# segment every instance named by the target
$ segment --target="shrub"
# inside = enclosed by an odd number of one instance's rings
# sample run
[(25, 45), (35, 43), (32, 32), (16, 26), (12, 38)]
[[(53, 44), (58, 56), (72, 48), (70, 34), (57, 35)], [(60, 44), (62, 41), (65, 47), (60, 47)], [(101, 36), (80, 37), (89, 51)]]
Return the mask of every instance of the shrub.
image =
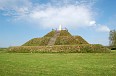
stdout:
[(116, 50), (116, 47), (112, 48), (110, 49), (112, 50)]

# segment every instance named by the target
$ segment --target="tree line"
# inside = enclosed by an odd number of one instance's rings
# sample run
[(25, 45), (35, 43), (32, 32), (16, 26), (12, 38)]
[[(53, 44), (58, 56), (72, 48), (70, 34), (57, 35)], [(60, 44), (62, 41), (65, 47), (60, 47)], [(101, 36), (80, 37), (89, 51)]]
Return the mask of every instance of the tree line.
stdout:
[(109, 44), (112, 49), (116, 49), (116, 30), (111, 30), (109, 34)]

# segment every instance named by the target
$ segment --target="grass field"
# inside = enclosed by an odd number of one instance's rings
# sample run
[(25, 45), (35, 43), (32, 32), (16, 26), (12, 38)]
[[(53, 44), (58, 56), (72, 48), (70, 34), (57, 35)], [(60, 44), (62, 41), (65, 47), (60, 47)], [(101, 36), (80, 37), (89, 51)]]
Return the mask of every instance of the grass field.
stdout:
[(62, 53), (7, 53), (0, 51), (0, 76), (116, 76), (116, 51), (114, 51), (111, 53), (66, 53), (68, 54)]

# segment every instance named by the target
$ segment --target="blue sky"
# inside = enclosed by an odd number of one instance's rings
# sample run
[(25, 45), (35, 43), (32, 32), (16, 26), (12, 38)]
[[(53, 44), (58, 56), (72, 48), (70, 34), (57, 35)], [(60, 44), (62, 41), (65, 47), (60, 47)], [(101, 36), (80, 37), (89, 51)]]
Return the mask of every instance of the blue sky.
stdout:
[(109, 31), (115, 29), (116, 29), (116, 0), (0, 0), (0, 47), (19, 46), (23, 44), (29, 40), (33, 38), (41, 37), (50, 32), (52, 28), (56, 29), (61, 24), (63, 28), (68, 28), (69, 32), (73, 35), (80, 35), (90, 43), (93, 44), (97, 44), (108, 45), (109, 43), (108, 36), (109, 38)]

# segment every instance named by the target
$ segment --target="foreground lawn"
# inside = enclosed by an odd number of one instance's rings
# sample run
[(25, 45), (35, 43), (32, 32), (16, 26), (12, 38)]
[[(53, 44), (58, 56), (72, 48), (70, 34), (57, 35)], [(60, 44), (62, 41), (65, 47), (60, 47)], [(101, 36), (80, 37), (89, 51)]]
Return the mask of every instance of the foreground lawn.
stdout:
[(116, 76), (116, 52), (114, 51), (111, 53), (67, 53), (69, 54), (61, 53), (8, 53), (0, 52), (0, 76)]

